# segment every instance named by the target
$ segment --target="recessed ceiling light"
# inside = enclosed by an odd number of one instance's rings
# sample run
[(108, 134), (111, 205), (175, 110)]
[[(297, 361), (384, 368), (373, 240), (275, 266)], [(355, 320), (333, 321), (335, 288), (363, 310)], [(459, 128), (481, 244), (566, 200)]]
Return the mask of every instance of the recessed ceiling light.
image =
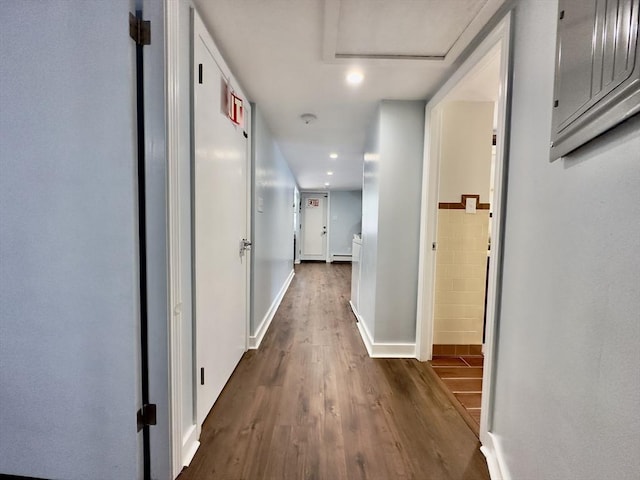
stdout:
[(336, 153), (330, 153), (329, 157), (332, 159), (336, 159), (338, 158), (338, 154)]
[(364, 76), (361, 72), (357, 71), (352, 71), (347, 74), (346, 79), (347, 83), (351, 85), (358, 85), (363, 82)]
[(334, 174), (334, 172), (332, 171), (327, 171), (327, 175), (331, 175), (330, 176)]
[(326, 186), (330, 186), (330, 183), (329, 182), (325, 182), (324, 185)]

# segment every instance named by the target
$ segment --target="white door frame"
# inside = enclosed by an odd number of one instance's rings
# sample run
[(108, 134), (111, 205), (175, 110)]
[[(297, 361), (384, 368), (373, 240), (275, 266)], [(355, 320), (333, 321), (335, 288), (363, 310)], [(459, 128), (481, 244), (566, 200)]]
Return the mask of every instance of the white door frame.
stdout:
[[(510, 11), (463, 63), (426, 106), (425, 143), (425, 155), (423, 173), (418, 290), (416, 345), (419, 360), (426, 361), (431, 359), (433, 340), (433, 314), (435, 275), (435, 253), (431, 248), (436, 239), (441, 138), (442, 106), (448, 94), (493, 48), (499, 45), (501, 49), (500, 84), (497, 106), (498, 114), (496, 160), (492, 206), (494, 216), (491, 229), (492, 253), (488, 277), (486, 335), (484, 350), (484, 370), (480, 430), (480, 441), (493, 453), (493, 443), (491, 435), (492, 422), (494, 366), (497, 317), (499, 313), (503, 231), (505, 207), (507, 150), (509, 102), (511, 83), (511, 57), (510, 52), (512, 15)], [(490, 470), (494, 466), (489, 458)]]
[[(330, 261), (330, 221), (329, 223), (330, 215), (330, 191), (299, 191), (300, 203), (300, 225), (304, 225), (305, 219), (303, 198), (308, 195), (326, 195), (325, 223), (326, 227), (326, 237), (325, 260), (328, 264)], [(300, 260), (304, 261), (302, 250), (302, 246), (304, 242), (304, 236), (307, 230), (303, 231), (300, 227), (300, 235), (298, 252), (300, 252)]]
[(180, 78), (180, 39), (181, 35), (180, 26), (180, 2), (165, 0), (165, 35), (166, 66), (165, 73), (166, 103), (166, 123), (168, 223), (168, 251), (169, 289), (168, 293), (169, 315), (168, 319), (170, 398), (171, 471), (174, 479), (184, 466), (189, 464), (199, 445), (198, 439), (199, 431), (194, 415), (193, 423), (186, 433), (182, 428), (182, 418), (183, 408), (182, 395), (184, 380), (182, 375), (183, 363), (182, 342), (183, 338), (182, 321), (182, 302), (191, 302), (191, 298), (182, 299), (182, 265), (192, 260), (182, 258), (180, 235), (181, 224), (180, 201), (182, 195), (191, 195), (191, 192), (182, 192), (180, 188), (180, 162), (185, 160), (179, 156), (186, 139), (180, 136), (180, 113), (185, 107), (190, 109), (190, 99), (180, 94), (190, 87), (182, 84)]

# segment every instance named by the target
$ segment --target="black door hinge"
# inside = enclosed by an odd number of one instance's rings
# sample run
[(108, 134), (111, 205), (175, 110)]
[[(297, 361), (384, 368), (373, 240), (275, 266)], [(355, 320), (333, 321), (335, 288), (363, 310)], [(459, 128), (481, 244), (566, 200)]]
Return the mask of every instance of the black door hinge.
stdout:
[(203, 385), (205, 384), (205, 377), (204, 368), (201, 368), (200, 371), (200, 384)]
[(201, 62), (198, 66), (198, 83), (201, 84), (203, 83), (203, 65)]
[(141, 19), (130, 13), (129, 22), (129, 26), (130, 34), (131, 38), (135, 41), (137, 45), (150, 45), (151, 41), (151, 34), (150, 21), (146, 21)]
[(157, 421), (156, 410), (157, 412), (156, 404), (145, 404), (137, 413), (137, 427), (138, 433), (145, 426), (157, 425)]

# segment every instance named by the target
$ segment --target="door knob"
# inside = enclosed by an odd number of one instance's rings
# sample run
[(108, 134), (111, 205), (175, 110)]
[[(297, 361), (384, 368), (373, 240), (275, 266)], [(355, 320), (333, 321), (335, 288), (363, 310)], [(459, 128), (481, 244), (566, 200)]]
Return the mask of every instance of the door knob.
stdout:
[(244, 256), (244, 252), (251, 249), (252, 243), (246, 239), (243, 238), (240, 242), (239, 253), (241, 257)]

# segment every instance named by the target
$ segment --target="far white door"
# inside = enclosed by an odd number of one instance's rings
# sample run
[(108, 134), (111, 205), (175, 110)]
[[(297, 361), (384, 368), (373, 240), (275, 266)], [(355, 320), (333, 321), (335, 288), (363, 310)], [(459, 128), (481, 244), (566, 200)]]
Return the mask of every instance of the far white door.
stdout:
[(201, 425), (246, 349), (247, 327), (247, 300), (248, 252), (240, 248), (242, 240), (248, 238), (247, 223), (247, 180), (248, 160), (247, 141), (243, 128), (231, 122), (221, 107), (221, 86), (224, 76), (219, 65), (222, 61), (209, 35), (197, 15), (194, 17), (194, 60), (193, 91), (194, 97), (194, 235), (196, 370), (196, 383), (197, 423)]
[(301, 253), (300, 260), (318, 260), (325, 261), (327, 257), (327, 194), (302, 194), (302, 223), (301, 234), (302, 238)]

